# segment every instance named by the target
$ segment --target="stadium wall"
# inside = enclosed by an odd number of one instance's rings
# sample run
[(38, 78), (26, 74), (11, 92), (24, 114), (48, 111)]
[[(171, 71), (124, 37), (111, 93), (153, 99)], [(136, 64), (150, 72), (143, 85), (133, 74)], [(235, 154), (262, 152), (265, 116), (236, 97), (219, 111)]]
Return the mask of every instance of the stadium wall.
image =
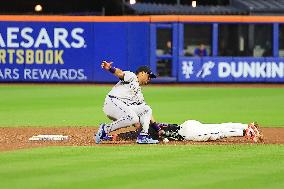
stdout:
[[(67, 16), (0, 16), (0, 82), (114, 82), (118, 80), (112, 76), (101, 71), (100, 62), (103, 60), (113, 61), (115, 66), (125, 70), (134, 70), (141, 65), (149, 65), (155, 70), (153, 43), (152, 26), (156, 24), (167, 23), (172, 23), (178, 29), (179, 23), (188, 22), (201, 22), (216, 23), (225, 22), (280, 23), (284, 22), (284, 17), (242, 16), (144, 16), (131, 17), (127, 16), (113, 17)], [(284, 82), (284, 59), (277, 57), (262, 58), (244, 57), (219, 57), (215, 56), (200, 58), (179, 56), (179, 53), (173, 53), (174, 67), (174, 74), (170, 81), (174, 82)], [(167, 78), (159, 78), (159, 82), (169, 81)]]

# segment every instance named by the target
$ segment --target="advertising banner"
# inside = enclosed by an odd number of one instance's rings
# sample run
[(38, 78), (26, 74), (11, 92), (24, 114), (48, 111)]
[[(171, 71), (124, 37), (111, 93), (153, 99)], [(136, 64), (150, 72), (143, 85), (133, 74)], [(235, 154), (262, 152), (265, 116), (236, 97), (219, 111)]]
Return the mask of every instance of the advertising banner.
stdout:
[(19, 82), (23, 81), (42, 82), (84, 82), (92, 80), (92, 67), (93, 63), (92, 60), (94, 55), (93, 50), (93, 25), (86, 23), (59, 23), (49, 22), (45, 23), (41, 22), (1, 22), (0, 33), (0, 81), (12, 81)]
[(188, 58), (184, 57), (179, 59), (179, 66), (178, 81), (181, 82), (284, 82), (284, 58), (253, 58), (249, 57), (235, 58), (229, 58), (225, 57), (215, 58), (208, 57), (204, 58)]
[[(0, 82), (112, 82), (116, 82), (119, 80), (111, 74), (101, 69), (100, 65), (103, 60), (112, 61), (114, 66), (123, 70), (129, 70), (134, 71), (141, 65), (151, 65), (153, 70), (157, 66), (155, 62), (150, 64), (150, 57), (151, 53), (150, 44), (154, 41), (151, 41), (150, 24), (146, 22), (78, 22), (67, 21), (61, 22), (50, 21), (46, 22), (36, 21), (0, 21)], [(284, 82), (284, 58), (224, 57), (186, 57), (175, 55), (171, 58), (179, 61), (176, 67), (178, 71), (178, 78), (174, 77), (174, 82), (269, 82), (273, 83)]]

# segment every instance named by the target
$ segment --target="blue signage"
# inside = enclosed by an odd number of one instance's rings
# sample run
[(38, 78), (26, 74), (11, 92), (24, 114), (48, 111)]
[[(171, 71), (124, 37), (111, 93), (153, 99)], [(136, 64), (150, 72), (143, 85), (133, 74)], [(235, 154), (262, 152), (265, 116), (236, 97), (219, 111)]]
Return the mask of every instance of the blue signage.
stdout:
[(92, 70), (93, 44), (92, 25), (84, 23), (41, 23), (29, 22), (25, 23), (17, 22), (1, 22), (0, 35), (0, 81), (31, 81), (35, 82), (39, 81), (50, 82), (48, 81), (69, 82), (88, 81), (92, 79)]
[[(135, 71), (140, 65), (151, 65), (153, 70), (155, 70), (156, 62), (150, 64), (152, 54), (157, 52), (151, 52), (150, 45), (154, 38), (150, 32), (150, 22), (8, 22), (0, 21), (0, 82), (116, 82), (118, 79), (108, 72), (101, 69), (100, 64), (103, 60), (114, 61), (114, 66), (125, 70)], [(275, 58), (233, 57), (186, 57), (180, 56), (174, 52), (171, 58), (178, 64), (173, 67), (178, 69), (177, 79), (174, 81), (181, 82), (284, 82), (284, 58)]]
[(181, 82), (284, 82), (284, 58), (253, 58), (249, 57), (245, 58), (213, 58), (207, 57), (205, 58), (181, 58), (179, 61), (179, 68), (178, 81)]
[(141, 65), (150, 65), (149, 60), (149, 23), (139, 22), (78, 22), (0, 22), (0, 82), (117, 82), (118, 79), (111, 74), (101, 69), (100, 65), (103, 60), (112, 61), (114, 66), (126, 70), (134, 71)]

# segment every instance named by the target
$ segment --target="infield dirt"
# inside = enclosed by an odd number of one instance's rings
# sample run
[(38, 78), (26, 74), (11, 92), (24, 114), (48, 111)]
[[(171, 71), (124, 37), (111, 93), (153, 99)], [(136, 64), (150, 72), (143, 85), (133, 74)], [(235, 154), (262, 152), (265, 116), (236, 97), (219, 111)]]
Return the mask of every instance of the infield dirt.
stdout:
[[(98, 129), (94, 127), (82, 127), (48, 128), (41, 128), (29, 127), (25, 128), (0, 128), (0, 151), (8, 151), (20, 149), (39, 147), (52, 146), (96, 146), (93, 136), (94, 132)], [(233, 137), (215, 141), (202, 142), (182, 141), (172, 141), (165, 144), (161, 142), (161, 144), (167, 145), (168, 144), (186, 145), (205, 144), (217, 145), (236, 144), (244, 144), (242, 145), (252, 144), (251, 140), (248, 140), (243, 137)], [(118, 141), (108, 141), (101, 144), (106, 146), (111, 145), (136, 145), (135, 138), (137, 134), (134, 127), (129, 127), (131, 128), (121, 129), (113, 133), (118, 134)], [(261, 128), (264, 135), (264, 142), (259, 144), (284, 144), (284, 128)], [(66, 141), (29, 141), (29, 138), (34, 135), (38, 135), (41, 134), (59, 134), (66, 135), (70, 138)]]

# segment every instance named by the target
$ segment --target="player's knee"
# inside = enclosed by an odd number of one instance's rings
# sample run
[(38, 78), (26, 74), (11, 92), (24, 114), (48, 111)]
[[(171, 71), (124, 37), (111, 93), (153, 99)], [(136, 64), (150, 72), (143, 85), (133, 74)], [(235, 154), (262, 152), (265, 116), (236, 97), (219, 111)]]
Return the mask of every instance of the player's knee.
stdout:
[(104, 114), (108, 116), (112, 113), (111, 112), (109, 108), (106, 108), (104, 105), (103, 110)]
[(139, 118), (136, 114), (134, 117), (133, 115), (133, 124), (139, 123)]
[(135, 114), (130, 114), (126, 117), (129, 119), (130, 123), (130, 124), (134, 124), (139, 123), (139, 117)]

